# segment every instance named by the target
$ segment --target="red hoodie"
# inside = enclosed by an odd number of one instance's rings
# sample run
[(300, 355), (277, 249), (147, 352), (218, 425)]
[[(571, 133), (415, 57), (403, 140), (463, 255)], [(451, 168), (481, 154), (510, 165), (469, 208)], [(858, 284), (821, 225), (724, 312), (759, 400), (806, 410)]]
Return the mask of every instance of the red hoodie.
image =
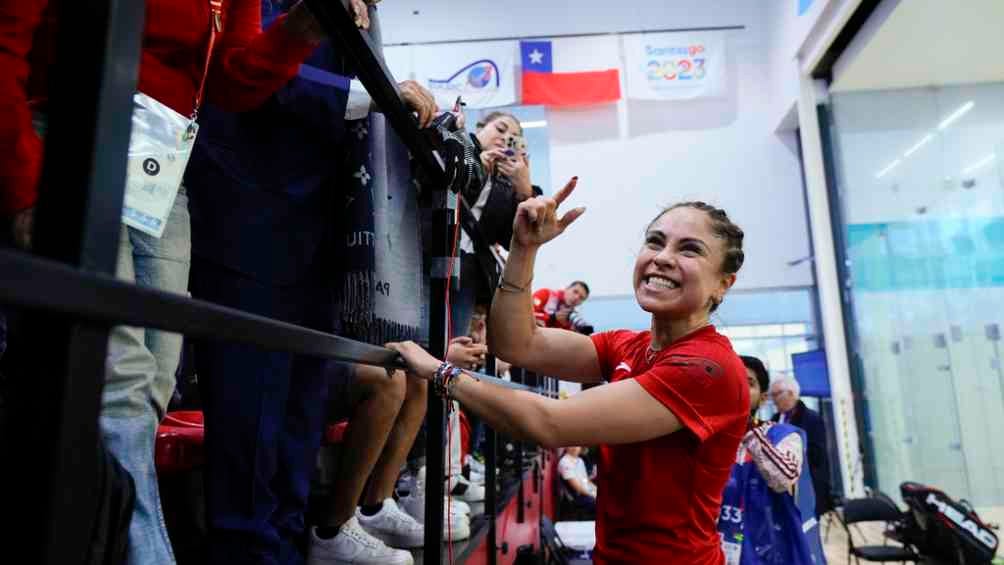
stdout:
[[(55, 17), (55, 8), (46, 0), (0, 0), (0, 214), (9, 215), (34, 205), (42, 158), (42, 144), (32, 125), (29, 104), (44, 101), (48, 92), (46, 72), (52, 63)], [(256, 0), (223, 0), (223, 27), (214, 51), (206, 87), (206, 98), (223, 109), (241, 111), (257, 107), (298, 72), (300, 63), (317, 45), (289, 36), (281, 25), (273, 25), (263, 33), (261, 29), (260, 1)], [(147, 0), (138, 89), (186, 116), (193, 110), (196, 91), (203, 72), (210, 27), (209, 0)]]
[(555, 327), (565, 329), (573, 329), (570, 320), (563, 321), (551, 317), (562, 307), (566, 305), (564, 299), (564, 289), (557, 289), (553, 290), (544, 288), (533, 293), (533, 306), (535, 319), (541, 322), (547, 327)]

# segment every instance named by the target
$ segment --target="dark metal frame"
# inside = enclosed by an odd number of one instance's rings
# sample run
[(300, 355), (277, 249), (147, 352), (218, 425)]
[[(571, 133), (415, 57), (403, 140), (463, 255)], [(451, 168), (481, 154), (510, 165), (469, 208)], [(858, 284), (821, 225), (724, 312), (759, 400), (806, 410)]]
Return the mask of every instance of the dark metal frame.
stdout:
[(840, 290), (841, 313), (847, 350), (850, 381), (854, 391), (853, 400), (857, 424), (860, 431), (859, 438), (863, 452), (862, 475), (864, 483), (874, 488), (878, 487), (875, 447), (872, 432), (867, 386), (864, 376), (863, 362), (858, 350), (859, 344), (852, 292), (852, 277), (845, 230), (845, 224), (837, 170), (838, 149), (833, 136), (831, 111), (826, 105), (818, 105), (817, 111), (827, 189), (827, 196), (836, 263), (836, 269)]
[[(122, 0), (101, 2), (54, 2), (60, 20), (75, 23), (64, 27), (57, 38), (55, 72), (51, 73), (53, 95), (49, 107), (51, 125), (46, 140), (46, 156), (36, 214), (35, 248), (39, 255), (61, 261), (83, 272), (113, 274), (115, 270), (133, 94), (137, 82), (145, 3)], [(89, 547), (93, 519), (99, 503), (95, 487), (98, 476), (98, 419), (110, 325), (44, 311), (34, 313), (20, 329), (26, 349), (16, 352), (24, 362), (14, 370), (21, 378), (11, 378), (9, 420), (20, 425), (6, 431), (7, 437), (3, 507), (15, 518), (9, 521), (7, 553), (29, 563), (78, 563)], [(5, 290), (14, 271), (9, 264), (2, 270)]]
[(834, 66), (839, 58), (878, 6), (882, 0), (862, 0), (846, 23), (841, 29), (834, 40), (824, 53), (821, 59), (812, 72), (812, 77), (816, 79), (822, 79), (832, 83), (832, 73)]
[[(861, 358), (857, 351), (857, 334), (853, 311), (853, 298), (850, 291), (851, 276), (844, 232), (843, 214), (836, 168), (838, 158), (837, 147), (832, 136), (832, 114), (828, 105), (822, 104), (816, 108), (820, 131), (831, 223), (836, 259), (836, 267), (840, 291), (841, 315), (843, 320), (851, 384), (854, 395), (855, 412), (858, 429), (863, 432), (858, 436), (864, 453), (862, 469), (864, 482), (874, 487), (877, 483), (877, 473), (875, 469), (875, 447), (870, 432), (871, 428), (870, 417), (867, 407), (867, 393)], [(828, 84), (832, 82), (834, 66), (856, 36), (879, 6), (882, 0), (863, 0), (854, 11), (811, 73), (813, 78), (825, 80)]]
[[(405, 367), (401, 358), (391, 350), (189, 298), (133, 285), (114, 278), (123, 199), (133, 93), (137, 85), (145, 2), (110, 0), (94, 3), (54, 2), (59, 21), (76, 23), (59, 29), (48, 116), (50, 123), (35, 223), (35, 256), (0, 248), (0, 304), (23, 309), (27, 321), (19, 327), (9, 390), (9, 423), (4, 437), (9, 457), (4, 464), (3, 506), (11, 515), (7, 552), (33, 564), (77, 563), (88, 551), (98, 499), (96, 488), (100, 439), (98, 425), (109, 332), (114, 324), (127, 324), (178, 332), (189, 336), (239, 342), (290, 352), (396, 368)], [(354, 59), (359, 78), (433, 184), (446, 187), (446, 178), (440, 160), (400, 98), (394, 80), (375, 53), (367, 34), (358, 30), (342, 2), (306, 0), (328, 33)], [(426, 500), (442, 500), (444, 468), (444, 402), (429, 395)], [(447, 345), (447, 285), (458, 286), (459, 273), (432, 272), (430, 347), (432, 354), (444, 358)], [(434, 256), (449, 258), (456, 215), (446, 190), (435, 192)], [(497, 433), (489, 428), (487, 468), (490, 564), (495, 562)], [(442, 504), (426, 504), (426, 563), (442, 562)], [(463, 222), (473, 240), (483, 239), (475, 223)], [(461, 201), (464, 220), (470, 209)], [(500, 383), (515, 388), (530, 389), (518, 384)]]

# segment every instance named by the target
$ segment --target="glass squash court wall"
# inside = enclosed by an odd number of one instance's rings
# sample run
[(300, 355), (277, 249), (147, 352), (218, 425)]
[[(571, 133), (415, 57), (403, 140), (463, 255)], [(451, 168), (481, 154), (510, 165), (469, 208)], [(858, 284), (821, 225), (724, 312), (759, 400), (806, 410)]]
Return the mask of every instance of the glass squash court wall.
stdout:
[(835, 165), (837, 202), (844, 220), (843, 235), (851, 277), (849, 292), (857, 343), (851, 344), (860, 360), (867, 409), (863, 421), (873, 447), (878, 488), (895, 496), (903, 480), (914, 480), (940, 487), (952, 496), (969, 500), (976, 506), (1004, 505), (1004, 443), (997, 433), (1004, 428), (1004, 393), (1000, 336), (1004, 312), (1004, 83), (899, 90), (832, 93), (830, 101), (830, 144)]

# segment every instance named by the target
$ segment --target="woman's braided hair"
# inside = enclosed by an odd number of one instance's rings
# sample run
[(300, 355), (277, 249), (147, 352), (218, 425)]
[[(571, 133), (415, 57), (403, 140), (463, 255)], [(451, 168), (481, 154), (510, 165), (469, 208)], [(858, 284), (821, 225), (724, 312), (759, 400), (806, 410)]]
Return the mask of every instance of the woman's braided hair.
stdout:
[[(743, 249), (744, 231), (730, 219), (725, 211), (702, 201), (688, 201), (674, 204), (666, 208), (649, 224), (649, 228), (666, 213), (677, 208), (692, 208), (706, 213), (711, 221), (711, 226), (713, 234), (725, 242), (725, 256), (720, 270), (726, 274), (735, 274), (740, 270), (744, 262), (745, 256)], [(711, 311), (715, 311), (721, 302), (713, 301)]]

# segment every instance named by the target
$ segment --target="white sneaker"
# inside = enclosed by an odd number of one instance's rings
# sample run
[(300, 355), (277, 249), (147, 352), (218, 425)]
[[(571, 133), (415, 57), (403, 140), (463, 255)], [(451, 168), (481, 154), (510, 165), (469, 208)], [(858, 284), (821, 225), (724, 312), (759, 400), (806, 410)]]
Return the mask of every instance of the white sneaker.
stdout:
[(454, 498), (450, 499), (448, 496), (444, 496), (444, 504), (448, 503), (452, 511), (456, 511), (469, 516), (471, 513), (471, 507), (465, 502), (461, 500)]
[[(448, 500), (444, 496), (443, 540), (459, 541), (470, 537), (470, 522), (469, 518), (470, 508), (467, 504), (456, 500)], [(424, 483), (425, 471), (424, 466), (419, 472), (414, 490), (407, 496), (399, 499), (399, 506), (420, 524), (424, 524), (425, 512), (425, 487)]]
[(450, 516), (451, 518), (448, 522), (444, 513), (443, 537), (443, 541), (458, 541), (467, 539), (471, 536), (470, 525), (470, 520), (467, 515), (451, 513)]
[(308, 556), (307, 565), (369, 565), (413, 565), (413, 558), (408, 551), (390, 548), (361, 528), (356, 518), (352, 517), (342, 525), (337, 535), (330, 539), (321, 539), (316, 534), (316, 528), (311, 529), (311, 540)]
[(484, 464), (469, 454), (465, 456), (465, 463), (470, 467), (471, 471), (483, 475), (487, 472)]
[(403, 496), (409, 493), (414, 489), (416, 481), (416, 476), (409, 471), (406, 470), (401, 474), (396, 483), (395, 490), (398, 496)]
[[(399, 506), (420, 523), (424, 523), (425, 495), (425, 478), (426, 470), (423, 465), (418, 472), (415, 478), (415, 484), (408, 496), (400, 497), (399, 502)], [(450, 512), (468, 515), (472, 512), (469, 505), (462, 501), (455, 498), (449, 499), (448, 495), (444, 495), (444, 514), (446, 510), (448, 502)]]
[(383, 501), (381, 510), (373, 516), (365, 516), (358, 507), (355, 515), (363, 529), (389, 546), (399, 548), (411, 548), (424, 547), (424, 527), (411, 516), (399, 508), (393, 498), (388, 498)]
[(485, 487), (481, 485), (476, 485), (469, 481), (461, 475), (450, 478), (447, 482), (447, 486), (450, 496), (456, 500), (460, 500), (467, 503), (476, 502), (481, 502), (485, 500)]
[[(420, 524), (424, 524), (425, 502), (425, 495), (413, 493), (408, 496), (402, 497), (398, 502), (399, 506)], [(471, 514), (471, 510), (470, 506), (462, 501), (455, 499), (450, 499), (444, 496), (443, 502), (444, 518), (448, 510), (449, 514), (461, 517), (467, 517)]]

